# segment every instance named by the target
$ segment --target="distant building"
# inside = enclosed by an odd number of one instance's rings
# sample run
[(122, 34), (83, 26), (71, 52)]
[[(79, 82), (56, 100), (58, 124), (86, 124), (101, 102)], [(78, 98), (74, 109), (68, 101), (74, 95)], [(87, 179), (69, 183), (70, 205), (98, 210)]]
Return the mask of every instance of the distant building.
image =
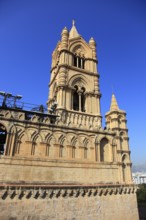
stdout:
[(145, 183), (146, 185), (146, 173), (138, 172), (134, 173), (132, 173), (133, 180), (135, 184), (141, 184)]
[(37, 112), (26, 111), (21, 109), (9, 108), (3, 105), (0, 109), (0, 127), (2, 134), (2, 145), (6, 145), (1, 147), (2, 154), (0, 160), (0, 180), (1, 184), (0, 189), (1, 196), (0, 205), (0, 219), (51, 219), (61, 220), (65, 219), (92, 220), (98, 219), (105, 220), (122, 220), (126, 219), (133, 220), (138, 220), (136, 193), (137, 188), (133, 183), (131, 171), (131, 165), (129, 143), (128, 130), (126, 126), (126, 112), (120, 109), (118, 105), (114, 93), (112, 96), (110, 109), (106, 115), (106, 128), (102, 128), (102, 117), (100, 109), (100, 101), (101, 95), (99, 85), (99, 74), (97, 68), (98, 62), (96, 52), (96, 43), (92, 37), (87, 43), (78, 32), (74, 24), (69, 32), (65, 27), (61, 34), (61, 39), (58, 43), (52, 55), (52, 64), (50, 81), (49, 86), (48, 108), (50, 113), (45, 114), (41, 111)]

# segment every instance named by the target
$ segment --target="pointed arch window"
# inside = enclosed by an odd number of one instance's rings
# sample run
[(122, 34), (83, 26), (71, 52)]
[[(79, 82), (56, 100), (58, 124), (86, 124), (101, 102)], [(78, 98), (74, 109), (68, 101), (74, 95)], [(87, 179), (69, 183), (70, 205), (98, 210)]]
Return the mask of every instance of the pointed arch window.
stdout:
[(73, 64), (74, 66), (79, 68), (84, 69), (85, 65), (85, 61), (84, 58), (79, 56), (75, 54), (73, 57)]
[(103, 162), (108, 162), (109, 160), (109, 148), (108, 144), (109, 144), (107, 139), (105, 138), (103, 138), (100, 143), (100, 161)]
[(73, 94), (73, 110), (78, 111), (86, 112), (85, 111), (85, 89), (83, 86), (80, 90), (76, 84), (74, 87), (75, 90)]

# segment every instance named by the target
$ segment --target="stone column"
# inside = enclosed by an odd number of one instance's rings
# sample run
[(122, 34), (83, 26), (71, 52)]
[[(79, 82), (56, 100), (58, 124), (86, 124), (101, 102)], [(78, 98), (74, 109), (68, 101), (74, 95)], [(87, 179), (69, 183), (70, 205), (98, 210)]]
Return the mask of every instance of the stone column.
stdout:
[(100, 162), (100, 144), (101, 143), (97, 142), (95, 148), (95, 152), (96, 156), (95, 157), (97, 162)]
[(81, 96), (82, 92), (80, 91), (78, 91), (79, 99), (79, 111), (81, 111)]
[(9, 155), (12, 156), (13, 156), (13, 151), (15, 140), (15, 134), (13, 133), (11, 133), (11, 137), (10, 148)]
[(6, 148), (4, 152), (4, 155), (9, 155), (10, 150), (10, 146), (9, 142), (10, 144), (11, 133), (7, 132), (6, 142), (5, 145), (6, 143)]
[(90, 104), (91, 108), (90, 109), (90, 113), (92, 113), (92, 106), (93, 108), (92, 103), (92, 93), (90, 96)]
[(79, 59), (77, 55), (77, 68), (79, 65)]

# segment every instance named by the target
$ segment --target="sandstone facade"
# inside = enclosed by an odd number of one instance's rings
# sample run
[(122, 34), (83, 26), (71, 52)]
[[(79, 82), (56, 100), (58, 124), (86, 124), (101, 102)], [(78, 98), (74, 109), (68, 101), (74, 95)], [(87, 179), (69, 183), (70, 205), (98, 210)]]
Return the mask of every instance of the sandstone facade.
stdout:
[[(96, 43), (92, 37), (88, 44), (78, 33), (74, 23), (69, 33), (66, 27), (64, 28), (61, 35), (61, 41), (59, 41), (52, 55), (52, 64), (50, 82), (49, 86), (50, 88), (49, 96), (47, 101), (49, 113), (45, 114), (40, 112), (29, 112), (23, 109), (11, 108), (4, 106), (0, 107), (0, 127), (2, 144), (4, 149), (0, 158), (0, 166), (1, 198), (0, 205), (1, 209), (0, 213), (1, 219), (90, 219), (126, 219), (137, 220), (138, 218), (136, 195), (136, 187), (133, 185), (131, 173), (131, 165), (128, 132), (126, 125), (126, 115), (125, 111), (119, 109), (114, 93), (112, 96), (110, 110), (106, 115), (106, 127), (102, 129), (102, 118), (100, 110), (100, 101), (101, 95), (99, 87), (99, 75), (97, 67)], [(53, 109), (57, 102), (57, 108)]]

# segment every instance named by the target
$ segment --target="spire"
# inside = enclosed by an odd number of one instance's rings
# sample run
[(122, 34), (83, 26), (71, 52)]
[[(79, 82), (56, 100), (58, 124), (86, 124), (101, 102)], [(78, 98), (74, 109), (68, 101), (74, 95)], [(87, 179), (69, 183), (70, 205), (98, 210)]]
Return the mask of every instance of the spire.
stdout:
[(110, 111), (117, 110), (119, 110), (118, 104), (116, 98), (114, 94), (112, 94), (111, 102)]
[(72, 27), (69, 33), (69, 38), (75, 38), (80, 36), (78, 33), (78, 32), (75, 26), (75, 21), (73, 19), (72, 23)]

